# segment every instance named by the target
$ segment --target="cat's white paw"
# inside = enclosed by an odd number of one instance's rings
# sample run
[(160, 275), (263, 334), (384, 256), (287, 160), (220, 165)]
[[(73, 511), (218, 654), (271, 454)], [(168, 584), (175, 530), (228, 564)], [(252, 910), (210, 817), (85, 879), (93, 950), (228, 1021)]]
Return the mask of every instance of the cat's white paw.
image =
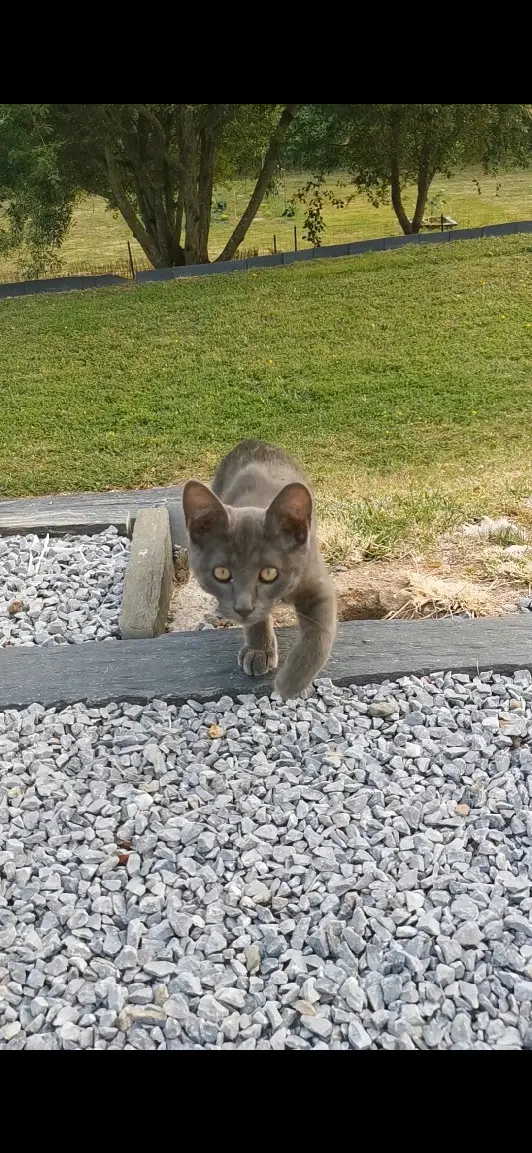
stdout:
[(238, 661), (239, 665), (247, 675), (254, 676), (264, 676), (267, 672), (277, 669), (278, 661), (277, 647), (265, 649), (255, 649), (245, 645), (240, 650), (238, 654)]

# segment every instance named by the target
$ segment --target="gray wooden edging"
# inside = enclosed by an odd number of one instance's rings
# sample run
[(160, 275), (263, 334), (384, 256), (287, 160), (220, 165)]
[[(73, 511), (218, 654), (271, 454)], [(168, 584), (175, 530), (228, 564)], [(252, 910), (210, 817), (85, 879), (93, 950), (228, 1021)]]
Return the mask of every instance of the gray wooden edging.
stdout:
[(139, 509), (134, 528), (130, 553), (125, 572), (124, 587), (119, 623), (120, 637), (125, 640), (138, 640), (161, 635), (165, 630), (173, 587), (173, 559), (168, 510), (164, 507)]
[(130, 536), (139, 508), (168, 506), (173, 538), (176, 533), (175, 543), (180, 543), (182, 515), (181, 508), (181, 486), (172, 486), (138, 490), (120, 490), (105, 492), (78, 493), (0, 501), (0, 536), (33, 533), (40, 535), (62, 535), (66, 533), (94, 534), (102, 531), (112, 525), (116, 526), (121, 534)]
[(35, 294), (74, 291), (107, 287), (122, 287), (133, 284), (131, 280), (115, 274), (107, 274), (97, 275), (89, 274), (78, 276), (70, 276), (4, 283), (0, 283), (0, 298), (15, 297)]
[[(327, 245), (317, 248), (273, 254), (245, 259), (160, 269), (152, 269), (136, 273), (135, 282), (139, 283), (198, 277), (272, 266), (285, 266), (296, 262), (354, 255), (397, 248), (415, 244), (439, 244), (459, 240), (532, 232), (532, 220), (468, 228), (364, 240), (340, 245)], [(38, 293), (76, 291), (83, 289), (114, 286), (121, 287), (132, 286), (132, 280), (107, 274), (102, 276), (67, 277), (0, 284), (0, 297), (11, 297)]]
[[(270, 678), (249, 678), (237, 669), (236, 658), (242, 635), (239, 629), (170, 634), (153, 640), (88, 642), (80, 645), (51, 648), (17, 648), (0, 650), (0, 708), (23, 708), (33, 703), (60, 707), (81, 701), (98, 706), (114, 701), (145, 703), (154, 697), (179, 704), (190, 698), (201, 701), (214, 700), (225, 694), (262, 693), (272, 687)], [(394, 680), (408, 674), (421, 675), (440, 670), (473, 673), (489, 670), (507, 673), (532, 665), (532, 624), (525, 616), (514, 619), (464, 621), (448, 620), (415, 622), (395, 621), (346, 622), (340, 625), (334, 651), (325, 672), (339, 685)], [(279, 634), (281, 656), (293, 644), (296, 630), (284, 629)]]
[(136, 273), (136, 282), (141, 283), (166, 281), (176, 279), (200, 277), (274, 266), (286, 266), (298, 262), (361, 255), (371, 252), (386, 251), (419, 244), (438, 244), (470, 239), (532, 232), (532, 220), (468, 228), (370, 239), (335, 245), (326, 245), (318, 247), (224, 262), (214, 261), (208, 264), (183, 266), (161, 269), (152, 269)]

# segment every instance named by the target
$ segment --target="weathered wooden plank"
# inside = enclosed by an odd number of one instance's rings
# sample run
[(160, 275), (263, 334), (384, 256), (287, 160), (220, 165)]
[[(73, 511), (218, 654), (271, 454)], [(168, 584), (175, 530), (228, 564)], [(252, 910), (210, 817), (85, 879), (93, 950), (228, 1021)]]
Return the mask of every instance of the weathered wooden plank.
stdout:
[[(266, 691), (271, 684), (270, 678), (250, 679), (237, 669), (236, 658), (242, 635), (237, 629), (173, 634), (151, 640), (91, 642), (83, 645), (43, 649), (33, 648), (8, 649), (0, 651), (0, 709), (8, 707), (21, 708), (35, 702), (60, 706), (81, 700), (101, 705), (115, 699), (143, 703), (155, 697), (179, 703), (189, 698), (212, 701), (221, 695)], [(340, 685), (394, 679), (409, 673), (422, 674), (442, 669), (472, 673), (489, 669), (509, 673), (520, 667), (532, 667), (532, 623), (527, 617), (463, 622), (450, 620), (415, 622), (393, 621), (348, 622), (340, 625), (335, 648), (326, 672)], [(280, 630), (280, 649), (283, 654), (294, 641), (294, 629)]]
[(124, 578), (124, 587), (119, 622), (119, 632), (122, 639), (133, 640), (152, 638), (163, 634), (166, 626), (172, 593), (174, 570), (168, 510), (162, 507), (139, 510), (135, 524), (129, 557)]
[(35, 533), (39, 535), (61, 535), (68, 532), (94, 534), (114, 524), (122, 534), (130, 535), (137, 512), (141, 507), (166, 506), (176, 503), (180, 506), (182, 489), (178, 486), (137, 490), (121, 490), (102, 492), (78, 493), (0, 501), (0, 535)]

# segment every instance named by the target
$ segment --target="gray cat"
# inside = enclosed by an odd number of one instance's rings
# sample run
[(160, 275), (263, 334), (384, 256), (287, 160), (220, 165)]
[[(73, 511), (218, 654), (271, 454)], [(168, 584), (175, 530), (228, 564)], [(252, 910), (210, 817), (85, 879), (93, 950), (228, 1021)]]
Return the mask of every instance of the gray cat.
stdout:
[(295, 461), (282, 450), (263, 441), (243, 440), (221, 461), (210, 488), (193, 479), (186, 484), (182, 499), (189, 541), (190, 563), (202, 588), (216, 597), (223, 615), (243, 625), (245, 642), (238, 655), (239, 664), (248, 675), (259, 676), (278, 667), (278, 650), (270, 614), (274, 606), (284, 600), (294, 604), (299, 620), (300, 638), (276, 677), (275, 688), (284, 700), (299, 696), (319, 673), (330, 655), (336, 628), (336, 602), (333, 584), (318, 550), (311, 493)]

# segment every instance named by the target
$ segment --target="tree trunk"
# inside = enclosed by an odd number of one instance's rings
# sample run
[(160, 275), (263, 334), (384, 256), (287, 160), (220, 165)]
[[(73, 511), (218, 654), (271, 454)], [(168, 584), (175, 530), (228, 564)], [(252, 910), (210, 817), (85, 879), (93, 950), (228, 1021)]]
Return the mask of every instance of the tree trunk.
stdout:
[(223, 261), (231, 260), (245, 236), (261, 204), (279, 159), (281, 149), (290, 126), (294, 119), (299, 108), (299, 104), (286, 104), (282, 113), (277, 127), (272, 137), (260, 172), (251, 197), (242, 215), (225, 247), (216, 260)]
[(106, 150), (105, 161), (110, 186), (116, 206), (151, 264), (156, 268), (162, 268), (183, 265), (185, 261), (185, 254), (180, 242), (180, 227), (178, 233), (168, 218), (162, 196), (159, 198), (157, 191), (143, 179), (143, 172), (131, 165), (136, 189), (136, 197), (142, 221), (125, 193), (122, 183), (119, 168), (111, 152)]
[(412, 224), (404, 208), (402, 200), (400, 175), (401, 167), (401, 127), (403, 116), (400, 106), (392, 105), (391, 110), (391, 148), (392, 154), (390, 178), (392, 203), (396, 216), (405, 235), (412, 234)]
[(160, 255), (160, 263), (157, 267), (170, 267), (181, 266), (185, 264), (185, 253), (177, 237), (173, 232), (166, 220), (161, 220), (157, 230), (158, 244), (158, 248)]
[(395, 156), (392, 162), (391, 183), (391, 194), (392, 204), (397, 218), (404, 234), (411, 234), (413, 231), (412, 223), (407, 215), (402, 202), (398, 161)]
[(171, 267), (177, 264), (184, 264), (184, 253), (174, 232), (171, 221), (168, 217), (162, 187), (154, 189), (154, 231), (158, 249), (164, 262), (163, 267)]
[(177, 234), (171, 236), (168, 250), (169, 260), (167, 267), (172, 267), (183, 266), (185, 263), (185, 252), (179, 241)]
[(165, 267), (161, 262), (161, 255), (156, 244), (146, 227), (142, 224), (126, 195), (121, 182), (118, 167), (109, 149), (107, 149), (105, 155), (105, 163), (110, 187), (114, 202), (121, 213), (125, 221), (150, 262), (155, 267)]
[[(172, 194), (172, 175), (168, 159), (167, 136), (163, 124), (146, 105), (136, 105), (137, 119), (127, 109), (119, 120), (124, 154), (120, 164), (114, 157), (107, 155), (106, 160), (110, 177), (113, 168), (113, 187), (117, 205), (150, 262), (157, 268), (170, 267), (185, 264), (185, 254), (180, 242), (182, 215), (177, 213), (178, 204)], [(135, 195), (134, 204), (125, 189), (133, 180)]]
[[(180, 246), (183, 218), (183, 211), (184, 209), (182, 192), (179, 190), (175, 213), (175, 222), (174, 229), (176, 237)], [(184, 251), (183, 253), (183, 259), (184, 257)]]
[(198, 258), (200, 263), (209, 263), (208, 244), (211, 218), (214, 176), (214, 164), (221, 123), (221, 114), (214, 108), (210, 108), (205, 124), (201, 131), (198, 198), (199, 203), (198, 240)]
[(184, 194), (185, 216), (185, 265), (191, 265), (199, 263), (199, 213), (197, 205), (197, 197), (195, 185), (187, 181), (188, 189), (185, 187)]
[(180, 185), (185, 223), (185, 235), (184, 252), (186, 265), (192, 265), (199, 262), (199, 232), (200, 212), (198, 194), (198, 131), (193, 108), (186, 105), (180, 105), (178, 122), (179, 148), (182, 173)]
[(434, 174), (429, 172), (427, 158), (422, 154), (419, 166), (417, 182), (417, 197), (414, 215), (412, 221), (412, 233), (419, 233), (421, 226), (424, 214), (429, 190)]

